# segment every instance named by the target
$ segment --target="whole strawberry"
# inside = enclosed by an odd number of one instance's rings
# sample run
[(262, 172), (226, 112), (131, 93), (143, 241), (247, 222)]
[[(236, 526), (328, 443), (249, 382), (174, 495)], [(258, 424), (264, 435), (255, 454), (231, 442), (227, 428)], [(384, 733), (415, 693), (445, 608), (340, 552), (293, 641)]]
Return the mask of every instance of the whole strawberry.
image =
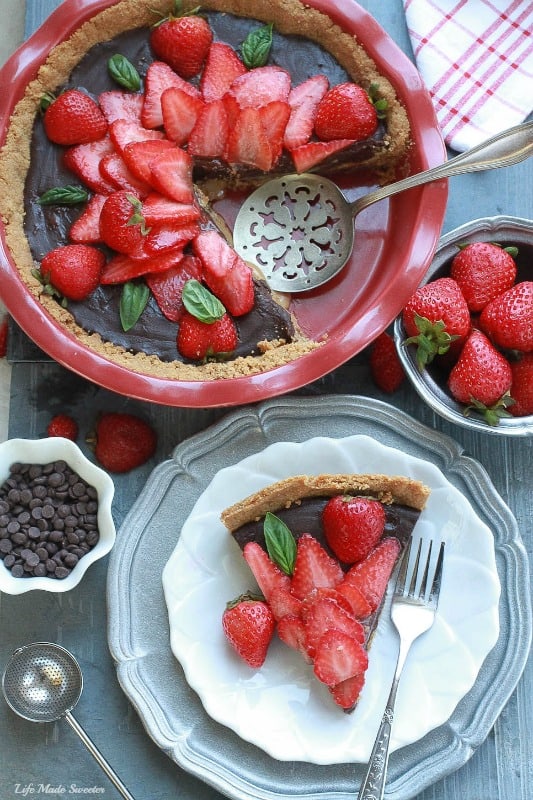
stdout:
[(384, 531), (386, 517), (383, 505), (375, 499), (368, 497), (337, 496), (329, 500), (324, 508), (322, 515), (322, 522), (327, 543), (340, 561), (351, 564), (364, 559), (380, 539)]
[(198, 74), (205, 60), (212, 41), (212, 32), (207, 21), (193, 12), (181, 12), (181, 1), (176, 0), (174, 12), (160, 22), (153, 28), (150, 39), (151, 46), (157, 57), (171, 66), (182, 78), (189, 79)]
[(47, 427), (47, 435), (50, 437), (63, 437), (75, 441), (78, 435), (78, 425), (76, 421), (72, 416), (65, 414), (56, 414), (50, 421)]
[(511, 396), (515, 402), (509, 406), (510, 413), (514, 416), (524, 416), (533, 415), (533, 352), (523, 354), (520, 359), (511, 363), (512, 377)]
[(518, 283), (485, 306), (480, 316), (479, 325), (495, 345), (501, 348), (526, 352), (533, 351), (533, 281), (524, 281)]
[(408, 337), (403, 343), (404, 345), (413, 344), (417, 346), (417, 364), (422, 369), (434, 359), (436, 355), (442, 355), (450, 351), (458, 353), (470, 330), (471, 324), (469, 309), (456, 281), (448, 277), (443, 277), (419, 287), (403, 309), (402, 318)]
[(405, 373), (397, 352), (393, 338), (386, 332), (384, 332), (377, 337), (372, 347), (370, 355), (370, 368), (372, 377), (377, 386), (383, 391), (389, 393), (393, 393), (399, 389), (405, 377)]
[(61, 94), (49, 105), (44, 114), (43, 121), (45, 131), (49, 139), (56, 144), (67, 145), (86, 144), (101, 139), (107, 132), (108, 124), (103, 113), (95, 101), (85, 93), (77, 89), (69, 89)]
[(377, 111), (368, 94), (362, 87), (352, 83), (343, 83), (337, 85), (328, 91), (319, 103), (316, 113), (314, 129), (319, 139), (326, 141), (341, 139), (364, 140), (375, 132), (378, 122)]
[(110, 472), (123, 473), (131, 470), (143, 464), (154, 454), (157, 443), (156, 433), (148, 423), (136, 416), (128, 413), (119, 413), (109, 412), (101, 415), (97, 421), (96, 430), (95, 456), (101, 465)]
[(147, 232), (141, 212), (141, 203), (137, 197), (127, 190), (119, 190), (109, 195), (103, 204), (100, 212), (99, 225), (100, 234), (102, 241), (115, 251), (126, 254), (134, 254), (142, 246), (143, 240)]
[(473, 407), (482, 413), (489, 424), (497, 424), (500, 416), (509, 416), (505, 409), (505, 398), (511, 386), (512, 376), (510, 364), (481, 331), (474, 329), (467, 340), (456, 363), (449, 374), (448, 387), (454, 398), (460, 403), (467, 404), (466, 413)]
[(475, 242), (461, 247), (460, 251), (452, 260), (450, 275), (459, 285), (470, 311), (475, 313), (481, 311), (487, 303), (513, 286), (516, 278), (517, 268), (516, 263), (513, 257), (517, 252), (516, 248), (503, 248), (494, 243), (486, 242)]
[(40, 274), (34, 273), (45, 285), (45, 290), (52, 294), (57, 293), (65, 298), (76, 301), (83, 300), (97, 288), (105, 261), (105, 257), (103, 253), (94, 247), (82, 244), (61, 246), (51, 251), (41, 260)]
[(250, 666), (254, 668), (260, 667), (265, 661), (269, 645), (275, 629), (275, 622), (272, 612), (267, 603), (252, 595), (243, 595), (228, 603), (223, 613), (222, 620), (223, 631), (228, 641), (240, 657)]
[(212, 323), (204, 322), (185, 310), (180, 321), (177, 339), (177, 347), (180, 354), (185, 358), (197, 361), (202, 361), (208, 359), (222, 359), (235, 350), (238, 340), (235, 324), (230, 316), (226, 314)]

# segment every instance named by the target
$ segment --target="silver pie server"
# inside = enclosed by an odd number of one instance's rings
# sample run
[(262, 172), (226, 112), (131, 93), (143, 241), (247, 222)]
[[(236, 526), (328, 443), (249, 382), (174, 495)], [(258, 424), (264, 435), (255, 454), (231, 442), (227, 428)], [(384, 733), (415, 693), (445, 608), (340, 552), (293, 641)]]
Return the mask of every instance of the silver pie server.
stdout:
[(83, 686), (83, 677), (78, 663), (70, 652), (59, 645), (46, 642), (37, 642), (22, 647), (14, 651), (5, 669), (2, 680), (2, 689), (6, 702), (14, 712), (24, 719), (34, 722), (53, 722), (63, 717), (70, 725), (118, 791), (125, 800), (135, 800), (131, 794), (70, 712), (80, 699)]
[(354, 241), (354, 219), (361, 211), (377, 201), (415, 187), (460, 174), (495, 169), (519, 163), (533, 154), (533, 121), (509, 129), (440, 165), (379, 188), (351, 202), (347, 201), (335, 183), (324, 177), (309, 173), (295, 174), (269, 180), (253, 192), (242, 205), (236, 218), (233, 235), (234, 247), (244, 259), (257, 265), (263, 274), (271, 290), (293, 293), (298, 293), (314, 289), (332, 279), (345, 265), (352, 253)]

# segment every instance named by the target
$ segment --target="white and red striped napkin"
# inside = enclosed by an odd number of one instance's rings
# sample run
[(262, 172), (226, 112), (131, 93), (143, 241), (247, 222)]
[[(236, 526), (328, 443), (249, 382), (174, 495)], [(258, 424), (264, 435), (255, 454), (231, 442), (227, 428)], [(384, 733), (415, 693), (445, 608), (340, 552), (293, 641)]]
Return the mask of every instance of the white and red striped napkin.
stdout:
[(533, 0), (403, 0), (408, 30), (417, 66), (431, 95), (442, 132), (447, 145), (457, 151), (467, 150), (503, 130), (524, 121), (533, 109)]

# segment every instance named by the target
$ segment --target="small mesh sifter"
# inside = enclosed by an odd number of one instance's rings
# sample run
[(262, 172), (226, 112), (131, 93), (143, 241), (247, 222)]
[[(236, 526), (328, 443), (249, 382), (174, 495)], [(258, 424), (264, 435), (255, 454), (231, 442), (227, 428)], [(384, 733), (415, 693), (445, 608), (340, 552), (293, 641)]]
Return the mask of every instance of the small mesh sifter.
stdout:
[(127, 800), (135, 800), (85, 732), (70, 713), (80, 698), (83, 686), (83, 679), (80, 667), (73, 655), (67, 650), (56, 644), (44, 642), (38, 642), (21, 647), (14, 652), (5, 669), (2, 680), (2, 689), (6, 702), (14, 712), (24, 719), (34, 722), (52, 722), (64, 717), (79, 737), (118, 791)]

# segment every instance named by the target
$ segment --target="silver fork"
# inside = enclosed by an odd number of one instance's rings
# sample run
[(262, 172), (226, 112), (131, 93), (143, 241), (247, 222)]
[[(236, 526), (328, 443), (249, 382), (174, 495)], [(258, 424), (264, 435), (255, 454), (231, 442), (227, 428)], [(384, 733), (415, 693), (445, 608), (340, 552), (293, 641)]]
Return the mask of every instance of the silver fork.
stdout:
[(411, 538), (400, 566), (391, 606), (391, 618), (400, 638), (400, 644), (394, 676), (390, 692), (369, 761), (366, 774), (359, 791), (358, 800), (383, 800), (388, 763), (389, 747), (397, 689), (405, 662), (412, 643), (432, 626), (438, 604), (444, 556), (444, 542), (431, 541), (423, 558), (422, 551), (423, 540), (419, 539), (418, 546), (414, 546)]

